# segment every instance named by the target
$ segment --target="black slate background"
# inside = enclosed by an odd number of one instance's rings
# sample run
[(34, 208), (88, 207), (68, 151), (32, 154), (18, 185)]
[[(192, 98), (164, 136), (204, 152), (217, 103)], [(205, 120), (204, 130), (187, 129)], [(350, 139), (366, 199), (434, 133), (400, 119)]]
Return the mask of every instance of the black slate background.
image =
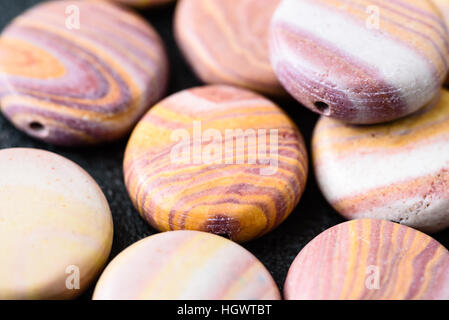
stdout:
[[(127, 139), (105, 146), (73, 149), (57, 147), (45, 144), (28, 137), (15, 129), (4, 117), (0, 115), (0, 149), (14, 147), (25, 147), (45, 149), (57, 153), (70, 159), (77, 163), (90, 173), (99, 184), (108, 199), (114, 220), (114, 240), (110, 260), (131, 244), (156, 232), (139, 215), (132, 205), (123, 182), (122, 167), (123, 154), (126, 146)], [(281, 289), (291, 263), (300, 250), (310, 241), (321, 232), (339, 223), (344, 221), (327, 203), (317, 186), (311, 169), (306, 190), (299, 205), (287, 220), (277, 229), (260, 239), (244, 244), (245, 247), (261, 260), (271, 273)], [(166, 45), (171, 65), (171, 77), (168, 95), (187, 88), (203, 84), (195, 76), (183, 58), (175, 43), (172, 31), (174, 4), (162, 8), (138, 10), (139, 14), (144, 17), (158, 30)], [(309, 151), (312, 132), (318, 117), (314, 114), (301, 106), (291, 98), (276, 101), (294, 120), (303, 134)], [(42, 1), (38, 0), (0, 0), (0, 29), (4, 28), (12, 19), (31, 6)], [(445, 246), (449, 248), (449, 230), (433, 236)], [(93, 287), (80, 298), (89, 300), (93, 291)]]

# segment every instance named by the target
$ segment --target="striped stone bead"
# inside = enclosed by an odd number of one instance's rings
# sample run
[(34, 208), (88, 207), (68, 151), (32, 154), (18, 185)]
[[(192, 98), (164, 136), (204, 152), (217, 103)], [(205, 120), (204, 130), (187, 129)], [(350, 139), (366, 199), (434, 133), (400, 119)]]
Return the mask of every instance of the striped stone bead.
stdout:
[(269, 100), (249, 91), (228, 86), (214, 85), (185, 90), (167, 98), (151, 109), (138, 124), (131, 137), (126, 150), (124, 162), (125, 182), (134, 205), (145, 219), (155, 228), (162, 231), (186, 229), (204, 231), (225, 235), (238, 242), (247, 241), (264, 235), (284, 221), (299, 201), (305, 186), (308, 168), (307, 155), (302, 136), (295, 125), (281, 109)]
[(19, 129), (34, 137), (53, 144), (70, 146), (91, 144), (111, 141), (122, 137), (128, 133), (143, 113), (164, 95), (168, 74), (167, 59), (161, 40), (151, 26), (134, 14), (103, 1), (51, 1), (37, 5), (14, 20), (0, 35), (0, 107), (5, 116)]
[(288, 92), (305, 106), (318, 113), (350, 123), (359, 124), (373, 124), (394, 120), (417, 111), (430, 101), (439, 90), (447, 75), (449, 59), (449, 36), (444, 21), (436, 8), (427, 0), (394, 1), (384, 0), (356, 0), (349, 2), (345, 0), (283, 0), (274, 15), (271, 27), (270, 43), (272, 64), (279, 79)]
[(309, 243), (298, 255), (289, 269), (284, 288), (284, 298), (290, 300), (408, 300), (449, 299), (449, 251), (432, 238), (414, 229), (387, 221), (364, 219), (343, 223), (325, 231)]
[(188, 61), (198, 76), (206, 83), (235, 85), (273, 95), (281, 95), (285, 93), (274, 73), (269, 60), (268, 36), (270, 21), (273, 13), (280, 0), (181, 0), (178, 4), (175, 17), (175, 34), (179, 45)]
[(233, 242), (218, 236), (202, 232), (192, 231), (176, 231), (163, 233), (146, 238), (131, 246), (117, 256), (107, 267), (98, 282), (93, 296), (93, 300), (280, 300), (279, 290), (270, 274), (258, 259), (245, 249)]
[(386, 124), (370, 126), (353, 126), (328, 118), (323, 117), (317, 124), (312, 142), (313, 162), (317, 180), (323, 193), (331, 205), (348, 219), (365, 218), (386, 219), (404, 224), (428, 232), (436, 232), (449, 226), (449, 91), (443, 90), (438, 98), (424, 109), (407, 118)]

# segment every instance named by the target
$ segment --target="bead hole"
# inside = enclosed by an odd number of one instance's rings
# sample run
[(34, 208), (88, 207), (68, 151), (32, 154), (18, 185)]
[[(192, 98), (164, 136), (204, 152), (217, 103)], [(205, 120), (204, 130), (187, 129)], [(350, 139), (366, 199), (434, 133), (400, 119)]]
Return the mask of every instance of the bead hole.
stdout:
[(29, 124), (29, 127), (32, 131), (41, 132), (45, 129), (44, 125), (42, 123), (35, 121), (34, 121)]
[(325, 115), (329, 115), (330, 113), (330, 108), (328, 104), (324, 102), (320, 101), (316, 101), (314, 104), (314, 105), (320, 113), (324, 114)]

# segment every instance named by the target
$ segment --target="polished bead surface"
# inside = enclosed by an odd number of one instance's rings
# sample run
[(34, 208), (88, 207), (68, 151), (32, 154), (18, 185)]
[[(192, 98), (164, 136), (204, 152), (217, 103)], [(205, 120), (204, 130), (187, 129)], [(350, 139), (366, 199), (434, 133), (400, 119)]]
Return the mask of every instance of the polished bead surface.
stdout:
[(168, 74), (168, 64), (161, 40), (152, 27), (135, 14), (103, 1), (50, 1), (37, 5), (13, 20), (0, 35), (0, 107), (2, 112), (16, 127), (35, 138), (54, 144), (69, 146), (101, 143), (119, 139), (128, 133), (143, 113), (165, 93)]
[(322, 233), (308, 244), (298, 255), (291, 266), (284, 287), (284, 298), (290, 300), (431, 300), (449, 300), (449, 251), (434, 239), (414, 229), (387, 221), (363, 219), (350, 221), (336, 226)]
[(93, 300), (184, 300), (280, 300), (279, 290), (270, 274), (258, 259), (242, 247), (231, 241), (218, 236), (207, 233), (194, 231), (175, 231), (158, 234), (144, 239), (129, 247), (115, 258), (107, 267), (98, 282), (93, 296)]
[(404, 119), (380, 125), (366, 126), (353, 126), (325, 117), (321, 118), (316, 127), (312, 143), (313, 163), (318, 183), (324, 195), (332, 206), (345, 217), (349, 219), (364, 218), (385, 219), (397, 222), (428, 232), (435, 232), (449, 227), (449, 91), (443, 90), (438, 98), (424, 109), (415, 114)]
[(308, 171), (307, 154), (302, 136), (295, 125), (281, 109), (269, 100), (253, 92), (229, 86), (213, 85), (184, 90), (167, 98), (152, 108), (138, 124), (129, 141), (124, 160), (124, 175), (128, 191), (135, 206), (146, 220), (155, 228), (162, 231), (185, 229), (204, 231), (225, 235), (238, 242), (248, 241), (266, 234), (285, 220), (299, 201), (304, 190)]
[(206, 83), (217, 84), (229, 84), (243, 87), (267, 94), (274, 95), (281, 95), (285, 93), (274, 73), (269, 60), (268, 36), (270, 21), (276, 7), (281, 0), (181, 0), (178, 4), (175, 17), (175, 34), (179, 45), (196, 74)]
[(427, 0), (394, 1), (382, 0), (378, 1), (358, 0), (349, 2), (342, 0), (283, 0), (276, 10), (272, 22), (270, 35), (271, 61), (278, 78), (289, 93), (305, 106), (318, 113), (353, 124), (373, 124), (394, 120), (410, 114), (425, 106), (438, 92), (447, 75), (449, 60), (449, 35), (443, 20), (436, 7)]
[(1, 256), (0, 271), (0, 299), (66, 299), (75, 298), (87, 289), (106, 263), (112, 245), (113, 229), (112, 218), (107, 201), (97, 183), (82, 169), (74, 163), (56, 154), (36, 149), (2, 149), (0, 153), (0, 249)]

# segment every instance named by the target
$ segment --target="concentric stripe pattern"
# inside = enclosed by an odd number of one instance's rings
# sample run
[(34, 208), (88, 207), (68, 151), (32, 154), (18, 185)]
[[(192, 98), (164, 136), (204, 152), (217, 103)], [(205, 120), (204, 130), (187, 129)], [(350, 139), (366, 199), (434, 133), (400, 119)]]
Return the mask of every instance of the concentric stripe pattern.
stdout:
[[(164, 100), (150, 110), (137, 126), (131, 137), (125, 154), (124, 167), (125, 180), (130, 196), (139, 212), (157, 229), (163, 231), (184, 229), (205, 231), (226, 235), (236, 241), (246, 241), (263, 235), (279, 225), (292, 211), (298, 202), (304, 190), (308, 171), (307, 156), (302, 136), (292, 122), (278, 107), (268, 100), (249, 91), (227, 86), (206, 86), (183, 91)], [(187, 161), (172, 160), (173, 151), (180, 143), (180, 138), (172, 135), (182, 128), (190, 135), (181, 143), (187, 147)], [(248, 129), (258, 133), (255, 139), (248, 138)], [(195, 134), (195, 124), (201, 123), (200, 135)], [(212, 138), (205, 135), (209, 132), (213, 134)], [(259, 135), (259, 130), (267, 131)], [(208, 154), (212, 155), (211, 159), (206, 158)]]
[(285, 93), (274, 73), (269, 60), (268, 36), (270, 21), (275, 10), (280, 0), (181, 0), (178, 5), (175, 18), (175, 32), (178, 43), (194, 70), (204, 82), (214, 84), (226, 84), (235, 85), (273, 95), (281, 95)]
[(321, 190), (332, 206), (344, 216), (350, 219), (359, 218), (368, 218), (385, 219), (397, 222), (429, 232), (439, 231), (449, 226), (449, 92), (443, 89), (441, 96), (423, 110), (407, 118), (382, 125), (360, 127), (347, 125), (329, 118), (321, 118), (315, 129), (312, 145), (314, 167)]
[(449, 299), (449, 253), (447, 249), (430, 237), (418, 231), (408, 227), (386, 221), (364, 219), (366, 220), (355, 220), (338, 225), (322, 233), (306, 246), (299, 254), (290, 268), (284, 288), (285, 299), (296, 300), (308, 299), (331, 300), (392, 300)]
[(437, 93), (446, 77), (449, 63), (449, 37), (447, 28), (438, 10), (427, 0), (283, 0), (276, 11), (272, 22), (270, 41), (272, 64), (279, 79), (285, 88), (300, 102), (315, 112), (351, 123), (360, 124), (373, 124), (393, 120), (412, 113), (427, 104)]
[(168, 64), (161, 40), (151, 26), (134, 14), (106, 2), (76, 1), (52, 1), (38, 5), (17, 18), (5, 29), (0, 38), (0, 97), (1, 109), (7, 118), (17, 127), (32, 136), (50, 143), (65, 145), (93, 144), (117, 139), (127, 134), (142, 114), (165, 94), (168, 71)]
[(270, 274), (257, 258), (240, 246), (224, 238), (206, 233), (191, 231), (176, 231), (164, 233), (149, 237), (131, 246), (114, 259), (106, 269), (98, 282), (92, 299), (99, 300), (127, 300), (131, 299), (154, 300), (280, 300), (279, 290)]

